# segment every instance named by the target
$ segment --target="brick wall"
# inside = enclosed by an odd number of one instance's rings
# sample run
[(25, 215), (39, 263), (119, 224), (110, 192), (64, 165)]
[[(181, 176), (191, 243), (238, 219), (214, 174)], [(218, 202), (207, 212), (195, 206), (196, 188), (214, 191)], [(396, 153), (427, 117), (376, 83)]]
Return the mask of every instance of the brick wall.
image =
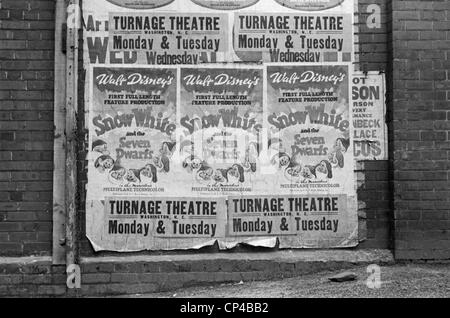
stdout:
[[(448, 129), (450, 90), (449, 78), (450, 20), (450, 4), (446, 1), (393, 1), (393, 42), (390, 38), (390, 0), (376, 0), (382, 9), (382, 29), (368, 29), (365, 25), (366, 7), (375, 1), (359, 0), (358, 26), (359, 70), (390, 70), (391, 54), (393, 54), (393, 107), (388, 103), (388, 124), (393, 128), (391, 148), (394, 162), (395, 218), (396, 258), (450, 258), (449, 219), (449, 142)], [(53, 135), (53, 71), (54, 1), (1, 0), (0, 5), (0, 213), (0, 255), (51, 254), (51, 222)], [(388, 247), (389, 243), (391, 208), (389, 162), (365, 162), (359, 167), (364, 185), (358, 189), (358, 196), (364, 203), (360, 210), (362, 216), (367, 218), (367, 239), (361, 247)]]
[[(54, 0), (0, 0), (0, 128), (0, 255), (16, 255), (51, 254), (51, 231), (53, 135), (53, 72)], [(365, 162), (357, 167), (358, 182), (360, 186), (358, 190), (360, 218), (366, 221), (363, 236), (367, 239), (361, 244), (362, 248), (368, 247), (387, 248), (390, 244), (390, 224), (391, 216), (388, 166), (387, 162)], [(388, 38), (390, 30), (388, 0), (359, 0), (356, 25), (357, 63), (356, 68), (365, 71), (387, 71), (389, 67), (389, 55)], [(365, 23), (368, 15), (367, 5), (377, 3), (381, 8), (382, 26), (378, 29), (368, 29)], [(84, 234), (84, 199), (85, 169), (81, 154), (79, 160), (81, 202), (80, 206), (81, 226)], [(92, 253), (89, 243), (84, 238), (82, 248), (88, 254)], [(83, 91), (80, 95), (82, 101)]]
[[(357, 192), (358, 198), (358, 213), (360, 222), (360, 237), (363, 241), (359, 244), (359, 248), (392, 248), (393, 229), (392, 194), (390, 184), (389, 161), (367, 161), (357, 164), (355, 173), (357, 178), (358, 188)], [(354, 0), (358, 2), (355, 12), (355, 70), (366, 71), (376, 71), (385, 72), (387, 80), (390, 80), (391, 73), (391, 51), (390, 47), (391, 27), (391, 8), (389, 0)], [(80, 225), (82, 234), (81, 249), (83, 255), (94, 255), (95, 253), (85, 235), (86, 231), (85, 226), (84, 196), (82, 194), (79, 214), (80, 218)], [(368, 29), (366, 22), (369, 15), (366, 8), (371, 4), (377, 4), (381, 11), (381, 27)], [(79, 161), (79, 175), (80, 189), (85, 189), (87, 168), (85, 162)], [(87, 152), (80, 152), (81, 159), (86, 156)], [(109, 255), (112, 253), (100, 253), (100, 255)], [(84, 97), (82, 94), (80, 98), (81, 104)], [(387, 109), (392, 108), (388, 102)], [(210, 249), (206, 251), (215, 251)]]
[[(362, 161), (355, 166), (358, 186), (358, 211), (360, 222), (360, 234), (367, 239), (360, 244), (360, 248), (392, 248), (392, 227), (393, 214), (391, 206), (392, 196), (390, 189), (390, 166), (388, 161)], [(390, 64), (391, 58), (390, 48), (391, 24), (391, 9), (389, 0), (357, 0), (359, 5), (355, 17), (355, 70), (364, 71), (378, 71), (386, 73), (386, 81), (389, 86), (391, 74), (391, 68)], [(380, 9), (381, 24), (379, 28), (369, 28), (367, 22), (369, 15), (368, 6), (374, 4), (378, 5)], [(387, 103), (387, 112), (389, 113), (392, 107), (388, 96)], [(389, 115), (387, 116), (388, 128), (388, 135), (391, 134)]]
[(54, 14), (54, 0), (0, 0), (0, 255), (51, 254), (52, 226), (53, 120)]
[[(51, 257), (43, 257), (13, 258), (5, 261), (0, 258), (0, 297), (11, 297), (20, 296), (24, 297), (53, 296), (99, 296), (131, 294), (132, 295), (174, 290), (195, 285), (229, 283), (233, 282), (277, 279), (317, 273), (323, 271), (346, 270), (370, 264), (393, 265), (392, 253), (378, 250), (356, 252), (348, 251), (329, 251), (309, 252), (309, 257), (302, 252), (282, 252), (258, 254), (251, 253), (243, 254), (234, 254), (226, 253), (202, 256), (196, 255), (156, 256), (137, 256), (98, 258), (82, 258), (81, 263), (81, 289), (76, 290), (66, 288), (67, 277), (64, 265), (51, 265)], [(322, 259), (330, 259), (324, 263)]]
[(394, 137), (395, 241), (395, 254), (398, 259), (450, 259), (450, 189), (449, 185), (450, 151), (450, 111), (450, 2), (446, 0), (438, 1), (404, 1), (394, 0), (393, 5), (393, 49), (394, 65), (393, 84), (394, 104), (393, 113)]

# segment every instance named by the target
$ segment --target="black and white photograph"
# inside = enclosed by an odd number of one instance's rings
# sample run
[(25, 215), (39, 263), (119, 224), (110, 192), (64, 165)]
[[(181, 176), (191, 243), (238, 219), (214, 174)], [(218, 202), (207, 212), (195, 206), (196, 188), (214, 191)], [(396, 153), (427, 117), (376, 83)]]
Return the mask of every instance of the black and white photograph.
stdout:
[(450, 0), (0, 0), (0, 298), (117, 299), (140, 299), (170, 315), (196, 314), (212, 316), (242, 313), (280, 314), (285, 306), (299, 306), (308, 299), (392, 299), (450, 298)]

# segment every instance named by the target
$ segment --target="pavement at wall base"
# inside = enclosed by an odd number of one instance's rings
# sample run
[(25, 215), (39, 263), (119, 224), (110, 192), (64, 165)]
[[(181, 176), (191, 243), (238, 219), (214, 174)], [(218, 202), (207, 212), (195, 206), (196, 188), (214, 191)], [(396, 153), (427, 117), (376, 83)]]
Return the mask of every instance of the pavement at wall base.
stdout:
[[(369, 276), (366, 266), (359, 266), (345, 270), (329, 271), (278, 280), (247, 282), (191, 287), (169, 292), (140, 295), (130, 295), (118, 297), (135, 297), (152, 298), (156, 297), (171, 298), (232, 298), (236, 297), (243, 298), (305, 298), (309, 297), (320, 298), (406, 298), (414, 297), (423, 298), (450, 298), (450, 262), (437, 264), (421, 263), (397, 264), (389, 266), (381, 266), (381, 288), (368, 288), (366, 283)], [(344, 271), (350, 271), (358, 275), (357, 280), (338, 283), (329, 281), (328, 278)]]

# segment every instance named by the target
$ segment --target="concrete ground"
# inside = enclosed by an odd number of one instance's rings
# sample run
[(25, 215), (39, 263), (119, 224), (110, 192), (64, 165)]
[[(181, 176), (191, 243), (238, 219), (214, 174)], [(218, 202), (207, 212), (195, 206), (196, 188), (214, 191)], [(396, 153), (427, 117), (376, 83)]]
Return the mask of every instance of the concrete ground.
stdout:
[(328, 298), (361, 297), (387, 298), (420, 297), (439, 297), (450, 298), (450, 263), (442, 264), (399, 264), (381, 267), (381, 288), (367, 288), (366, 282), (369, 276), (366, 266), (353, 267), (350, 271), (358, 275), (357, 280), (339, 283), (329, 281), (328, 277), (344, 272), (344, 270), (322, 272), (314, 274), (297, 277), (271, 281), (251, 282), (192, 287), (170, 292), (129, 296), (127, 297), (162, 297), (195, 298), (199, 297), (228, 298), (238, 297), (249, 298), (277, 298), (324, 297)]

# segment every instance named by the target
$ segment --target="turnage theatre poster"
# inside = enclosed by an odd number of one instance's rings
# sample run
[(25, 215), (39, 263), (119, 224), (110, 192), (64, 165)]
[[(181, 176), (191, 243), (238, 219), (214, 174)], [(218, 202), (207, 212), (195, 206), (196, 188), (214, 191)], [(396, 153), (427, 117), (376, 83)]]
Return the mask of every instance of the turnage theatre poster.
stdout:
[(85, 83), (86, 127), (89, 131), (88, 176), (86, 214), (87, 235), (96, 250), (130, 251), (196, 248), (217, 242), (221, 248), (229, 248), (241, 242), (262, 246), (274, 246), (279, 239), (282, 247), (339, 247), (355, 245), (357, 218), (353, 171), (353, 151), (349, 89), (353, 46), (353, 18), (354, 2), (350, 0), (144, 0), (82, 0), (83, 58), (87, 76)]
[(92, 79), (92, 96), (90, 100), (89, 119), (90, 130), (89, 141), (87, 207), (87, 234), (94, 246), (101, 249), (125, 250), (186, 248), (214, 241), (216, 235), (223, 236), (218, 220), (224, 207), (224, 201), (216, 200), (194, 201), (178, 198), (173, 200), (153, 199), (158, 196), (174, 196), (174, 184), (177, 174), (174, 170), (173, 156), (176, 146), (176, 122), (177, 70), (169, 68), (148, 68), (94, 67), (91, 69)]
[(152, 0), (144, 1), (97, 0), (83, 2), (84, 58), (85, 64), (115, 64), (174, 65), (245, 62), (272, 62), (295, 63), (348, 62), (352, 61), (353, 43), (353, 18), (354, 4), (352, 0), (304, 0), (300, 1), (288, 0)]
[(357, 244), (357, 227), (356, 198), (353, 173), (354, 168), (353, 149), (351, 140), (350, 85), (350, 63), (336, 65), (268, 65), (266, 73), (266, 87), (267, 109), (265, 119), (268, 126), (268, 155), (271, 170), (265, 172), (264, 179), (267, 186), (274, 195), (259, 197), (231, 197), (228, 202), (228, 237), (247, 237), (251, 241), (251, 236), (277, 236), (281, 247), (336, 247), (353, 246)]

